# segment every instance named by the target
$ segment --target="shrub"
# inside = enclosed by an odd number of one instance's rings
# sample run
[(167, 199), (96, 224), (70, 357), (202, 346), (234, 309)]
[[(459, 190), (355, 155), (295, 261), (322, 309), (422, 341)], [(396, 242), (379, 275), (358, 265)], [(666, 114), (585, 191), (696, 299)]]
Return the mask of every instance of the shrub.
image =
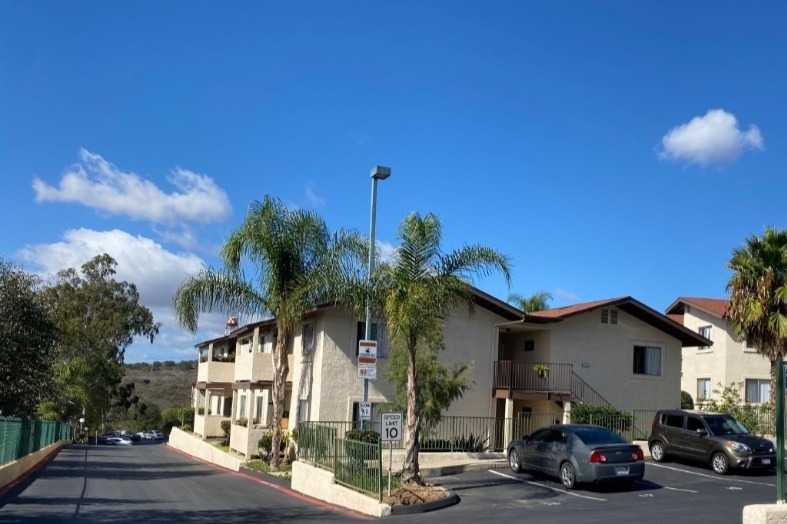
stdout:
[[(263, 434), (261, 438), (258, 441), (258, 448), (260, 451), (262, 456), (269, 456), (272, 448), (272, 442), (273, 432), (270, 431)], [(286, 434), (282, 434), (282, 437), (280, 443), (280, 452), (283, 452), (285, 450), (287, 443), (287, 438)]]
[(632, 415), (609, 406), (593, 406), (585, 404), (578, 404), (572, 408), (571, 417), (573, 423), (589, 423), (601, 426), (617, 432), (624, 432), (631, 428), (632, 420)]
[(248, 423), (248, 419), (244, 417), (236, 420), (236, 424), (243, 427), (247, 427)]
[(346, 439), (359, 441), (369, 443), (378, 443), (380, 438), (380, 433), (373, 430), (367, 429), (364, 430), (360, 429), (353, 429), (346, 432), (345, 437)]
[(221, 422), (221, 428), (224, 433), (221, 443), (222, 446), (227, 446), (230, 444), (231, 428), (231, 420), (225, 420)]
[(205, 411), (205, 408), (203, 407), (199, 407), (197, 412), (198, 412), (199, 415), (204, 415)]
[(694, 409), (694, 402), (691, 394), (685, 391), (681, 391), (681, 409)]

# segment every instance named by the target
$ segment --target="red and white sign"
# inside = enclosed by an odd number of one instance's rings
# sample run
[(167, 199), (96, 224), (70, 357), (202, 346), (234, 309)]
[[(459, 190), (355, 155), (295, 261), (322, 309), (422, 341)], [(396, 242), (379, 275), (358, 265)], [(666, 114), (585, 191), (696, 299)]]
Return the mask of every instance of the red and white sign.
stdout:
[(367, 379), (376, 379), (377, 347), (377, 341), (369, 340), (359, 340), (357, 377)]

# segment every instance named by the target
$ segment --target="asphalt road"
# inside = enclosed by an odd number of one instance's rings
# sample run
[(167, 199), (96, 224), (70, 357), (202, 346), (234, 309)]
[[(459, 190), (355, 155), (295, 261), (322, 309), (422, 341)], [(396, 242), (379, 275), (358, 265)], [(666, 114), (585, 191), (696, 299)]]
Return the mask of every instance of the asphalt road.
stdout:
[[(158, 442), (131, 446), (72, 446), (65, 448), (43, 468), (0, 498), (0, 523), (26, 522), (153, 522), (256, 523), (347, 522), (369, 518), (298, 495), (276, 483), (220, 469), (181, 454)], [(515, 474), (506, 469), (482, 470), (429, 479), (456, 491), (462, 500), (459, 504), (430, 513), (386, 517), (385, 522), (452, 524), (463, 522), (490, 523), (494, 522), (583, 523), (636, 522), (640, 524), (652, 524), (697, 522), (718, 524), (739, 523), (745, 504), (775, 502), (775, 474), (738, 474), (719, 476), (700, 466), (673, 462), (662, 464), (647, 462), (645, 478), (631, 490), (587, 487), (570, 491), (564, 490), (558, 481), (525, 473)]]
[(29, 523), (59, 522), (166, 523), (191, 522), (217, 524), (263, 522), (267, 523), (346, 522), (359, 516), (280, 490), (276, 485), (208, 465), (181, 454), (160, 443), (143, 443), (132, 446), (93, 446), (73, 445), (61, 450), (51, 462), (0, 499), (0, 523), (22, 522)]

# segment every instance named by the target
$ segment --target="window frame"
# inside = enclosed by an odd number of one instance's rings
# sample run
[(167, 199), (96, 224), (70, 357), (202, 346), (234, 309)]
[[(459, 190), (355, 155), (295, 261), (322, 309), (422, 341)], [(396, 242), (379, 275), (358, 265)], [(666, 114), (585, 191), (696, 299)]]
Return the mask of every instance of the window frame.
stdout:
[[(712, 392), (711, 387), (711, 378), (698, 378), (697, 381), (697, 391), (696, 389), (697, 394), (696, 399), (699, 400), (710, 400)], [(706, 393), (705, 397), (700, 395), (700, 381), (706, 383), (703, 385), (707, 387), (703, 388)]]
[[(712, 341), (713, 326), (711, 324), (707, 325), (703, 325), (698, 327), (698, 334), (703, 337), (707, 339)], [(698, 346), (698, 350), (708, 349), (712, 346)], [(705, 334), (707, 331), (707, 335)]]
[[(633, 367), (632, 374), (639, 377), (645, 377), (658, 378), (663, 377), (663, 365), (664, 353), (662, 345), (643, 343), (635, 343), (633, 346)], [(652, 350), (658, 350), (658, 369), (654, 372), (648, 372), (648, 363), (653, 361), (649, 355)], [(644, 351), (642, 356), (638, 358), (638, 349)]]
[[(388, 341), (386, 325), (384, 323), (372, 322), (371, 327), (371, 340), (377, 341), (377, 358), (388, 358)], [(365, 321), (358, 321), (356, 325), (355, 357), (359, 356), (359, 344), (361, 340), (365, 340)], [(378, 327), (382, 332), (382, 340), (378, 340), (377, 336), (378, 332)]]

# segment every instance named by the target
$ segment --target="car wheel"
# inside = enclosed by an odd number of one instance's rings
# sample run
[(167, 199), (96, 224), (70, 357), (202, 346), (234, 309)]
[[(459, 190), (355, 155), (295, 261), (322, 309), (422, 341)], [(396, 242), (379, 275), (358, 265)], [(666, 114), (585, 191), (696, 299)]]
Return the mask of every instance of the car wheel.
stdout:
[(516, 449), (512, 449), (509, 453), (509, 464), (512, 471), (519, 474), (522, 470), (522, 466), (519, 453)]
[(575, 471), (573, 467), (570, 462), (562, 462), (560, 469), (560, 479), (563, 486), (567, 489), (573, 489), (575, 485), (576, 481)]
[(655, 441), (651, 446), (651, 456), (654, 462), (663, 462), (666, 456), (666, 452), (664, 446), (661, 442)]
[(720, 452), (717, 452), (712, 456), (711, 461), (712, 469), (718, 474), (723, 475), (727, 473), (729, 469), (729, 462), (725, 454)]

